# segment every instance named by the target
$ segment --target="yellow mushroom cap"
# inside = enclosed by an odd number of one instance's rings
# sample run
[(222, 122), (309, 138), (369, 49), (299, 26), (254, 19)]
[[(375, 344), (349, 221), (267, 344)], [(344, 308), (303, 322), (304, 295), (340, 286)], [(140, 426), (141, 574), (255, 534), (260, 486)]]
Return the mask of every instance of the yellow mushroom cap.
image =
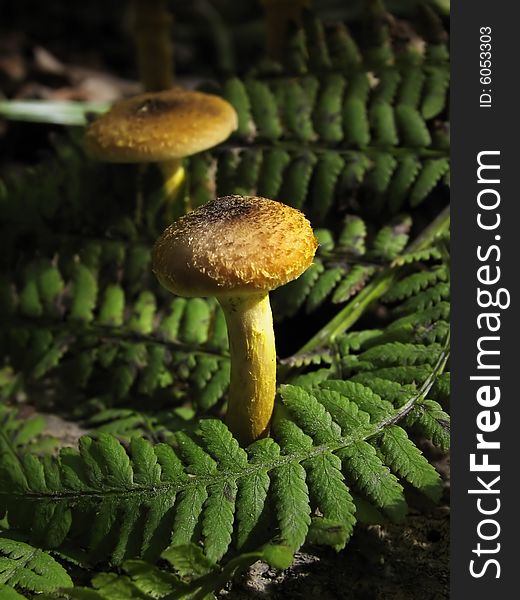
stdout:
[(162, 285), (175, 294), (183, 296), (214, 296), (265, 291), (274, 289), (296, 278), (307, 269), (312, 262), (318, 244), (309, 222), (301, 212), (279, 202), (259, 197), (225, 196), (212, 201), (179, 219), (165, 230), (155, 244), (152, 254), (152, 268)]
[(158, 162), (181, 158), (197, 153), (212, 147), (225, 140), (238, 126), (237, 114), (231, 104), (218, 96), (179, 88), (169, 90), (143, 94), (116, 102), (110, 110), (90, 124), (86, 133), (85, 142), (87, 151), (90, 156), (97, 159), (112, 162)]

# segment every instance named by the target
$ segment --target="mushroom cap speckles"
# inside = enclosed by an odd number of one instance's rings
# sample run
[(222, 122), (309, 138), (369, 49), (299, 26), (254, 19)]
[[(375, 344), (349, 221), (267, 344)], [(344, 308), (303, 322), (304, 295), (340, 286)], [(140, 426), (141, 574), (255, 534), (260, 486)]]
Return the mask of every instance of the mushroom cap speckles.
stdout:
[(116, 102), (111, 110), (94, 121), (87, 129), (85, 141), (87, 151), (90, 156), (97, 159), (112, 162), (157, 162), (180, 158), (197, 153), (212, 147), (225, 140), (237, 128), (238, 122), (235, 110), (227, 101), (217, 96), (178, 88), (154, 93), (146, 93)]
[(168, 227), (154, 245), (152, 256), (152, 268), (161, 283), (173, 293), (183, 296), (215, 296), (272, 290), (296, 278), (310, 266), (318, 244), (309, 222), (301, 212), (279, 202), (259, 197), (226, 196), (214, 200), (184, 216)]

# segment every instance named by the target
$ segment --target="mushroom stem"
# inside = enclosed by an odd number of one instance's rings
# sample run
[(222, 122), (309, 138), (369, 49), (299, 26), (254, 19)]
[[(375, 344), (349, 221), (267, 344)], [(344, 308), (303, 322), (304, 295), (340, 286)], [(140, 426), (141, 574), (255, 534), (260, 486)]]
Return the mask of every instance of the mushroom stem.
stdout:
[(266, 48), (268, 57), (277, 61), (282, 60), (287, 40), (289, 27), (291, 23), (301, 26), (302, 20), (302, 10), (310, 4), (309, 0), (263, 0), (264, 7), (265, 11), (267, 34)]
[(162, 172), (164, 181), (163, 188), (165, 196), (166, 208), (166, 219), (169, 223), (185, 213), (187, 207), (179, 206), (178, 198), (186, 178), (186, 175), (182, 159), (173, 159), (160, 162), (159, 165)]
[(141, 81), (145, 91), (159, 91), (168, 89), (173, 86), (173, 46), (171, 40), (171, 25), (172, 19), (168, 11), (164, 0), (133, 0), (133, 18), (132, 26), (137, 52), (138, 67)]
[(227, 323), (231, 360), (231, 377), (228, 406), (226, 421), (231, 431), (241, 444), (247, 445), (259, 438), (267, 436), (273, 411), (276, 388), (276, 354), (272, 315), (268, 293), (260, 292), (246, 295), (220, 296), (218, 299), (223, 309)]

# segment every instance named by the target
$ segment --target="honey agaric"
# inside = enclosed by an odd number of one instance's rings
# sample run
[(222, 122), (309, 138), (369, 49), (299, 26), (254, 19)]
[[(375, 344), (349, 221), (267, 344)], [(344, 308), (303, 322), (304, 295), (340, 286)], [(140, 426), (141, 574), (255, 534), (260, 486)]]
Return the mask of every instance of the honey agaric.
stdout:
[(92, 122), (87, 129), (85, 140), (87, 154), (98, 160), (121, 163), (144, 162), (157, 162), (162, 169), (165, 179), (165, 190), (167, 197), (174, 199), (185, 177), (182, 159), (212, 147), (225, 140), (237, 128), (238, 122), (235, 110), (226, 100), (214, 95), (177, 88), (165, 91), (142, 94), (116, 102), (109, 111)]
[(154, 246), (152, 257), (152, 267), (161, 284), (174, 294), (185, 296), (215, 296), (224, 310), (227, 325), (231, 358), (231, 375), (227, 419), (228, 427), (242, 444), (247, 444), (268, 434), (276, 390), (276, 353), (272, 317), (268, 293), (272, 290), (298, 277), (311, 265), (317, 246), (317, 242), (309, 222), (301, 212), (276, 201), (258, 197), (226, 196), (212, 201), (179, 219), (165, 230)]

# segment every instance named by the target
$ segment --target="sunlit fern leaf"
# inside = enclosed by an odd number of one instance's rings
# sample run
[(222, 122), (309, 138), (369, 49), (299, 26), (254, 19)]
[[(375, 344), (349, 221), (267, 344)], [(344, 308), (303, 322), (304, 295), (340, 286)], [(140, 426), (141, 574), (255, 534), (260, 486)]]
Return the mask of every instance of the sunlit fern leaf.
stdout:
[(403, 157), (399, 158), (397, 167), (388, 186), (389, 207), (393, 214), (402, 208), (410, 192), (411, 187), (422, 167), (421, 163), (415, 155), (410, 154)]
[(434, 444), (444, 449), (448, 449), (450, 445), (450, 433), (449, 418), (447, 414), (443, 411), (438, 403), (432, 400), (425, 400), (416, 405), (410, 412), (406, 419), (406, 425), (414, 428), (418, 430), (420, 434), (431, 440)]
[(306, 311), (309, 313), (317, 309), (331, 293), (334, 290), (345, 275), (345, 268), (342, 266), (336, 266), (323, 271), (319, 276), (307, 297), (306, 304)]
[(0, 593), (1, 597), (5, 600), (27, 600), (27, 596), (25, 596), (16, 591), (14, 588), (5, 584), (1, 583), (0, 586)]
[(412, 207), (417, 205), (424, 200), (424, 199), (439, 181), (447, 172), (449, 168), (449, 163), (447, 159), (433, 159), (426, 162), (423, 169), (414, 184), (410, 194), (410, 204)]
[(297, 279), (280, 289), (272, 296), (273, 310), (276, 318), (280, 319), (295, 314), (305, 301), (308, 295), (321, 274), (325, 270), (321, 261), (315, 260), (315, 262)]
[(280, 199), (285, 199), (287, 203), (296, 208), (300, 209), (304, 209), (304, 203), (307, 197), (309, 189), (309, 185), (316, 165), (318, 161), (316, 154), (311, 151), (305, 150), (294, 154), (290, 163), (285, 172), (279, 195)]
[(60, 588), (72, 586), (72, 581), (66, 570), (53, 558), (47, 553), (26, 543), (0, 535), (0, 584), (5, 584), (30, 592), (51, 592)]
[(414, 108), (406, 104), (401, 104), (396, 107), (395, 112), (399, 135), (403, 145), (414, 148), (430, 146), (432, 142), (431, 135), (418, 111)]
[(393, 146), (397, 145), (399, 140), (397, 130), (393, 109), (390, 103), (380, 100), (378, 100), (371, 105), (370, 110), (369, 117), (372, 130), (372, 134), (375, 144), (379, 146)]
[(410, 67), (403, 71), (402, 80), (397, 97), (398, 104), (407, 105), (417, 108), (422, 92), (425, 76), (421, 68), (417, 67)]
[(381, 228), (374, 239), (369, 256), (382, 260), (392, 260), (402, 253), (409, 239), (409, 233), (411, 225), (411, 218), (400, 218)]
[(413, 263), (426, 261), (431, 260), (439, 260), (442, 256), (439, 248), (435, 246), (431, 246), (422, 250), (414, 251), (407, 253), (402, 254), (394, 259), (393, 264), (396, 266), (400, 266)]
[(439, 281), (446, 281), (448, 277), (448, 273), (445, 266), (441, 266), (433, 269), (424, 270), (410, 275), (404, 278), (398, 282), (384, 295), (384, 302), (393, 302), (406, 299), (417, 294), (421, 291), (426, 289)]
[(282, 133), (282, 128), (275, 98), (271, 90), (265, 83), (258, 80), (251, 79), (246, 82), (246, 89), (248, 90), (251, 103), (252, 113), (256, 128), (256, 132), (259, 138), (272, 141), (278, 139)]
[(335, 290), (332, 298), (332, 302), (337, 303), (342, 303), (350, 298), (362, 288), (375, 272), (375, 267), (364, 265), (354, 265), (352, 268), (341, 281)]
[(318, 98), (314, 113), (314, 121), (317, 133), (320, 139), (327, 143), (338, 143), (343, 139), (342, 122), (342, 104), (343, 94), (346, 84), (344, 78), (339, 75), (332, 75), (326, 79), (321, 88), (320, 94)]
[(281, 199), (280, 192), (284, 178), (285, 171), (291, 161), (291, 155), (286, 151), (280, 148), (273, 148), (264, 152), (262, 164), (257, 185), (257, 192), (259, 196), (275, 199)]
[(421, 113), (425, 119), (430, 119), (439, 115), (444, 109), (446, 105), (446, 96), (449, 85), (450, 76), (450, 72), (440, 67), (431, 66), (425, 71), (426, 75), (426, 79), (421, 106)]
[(322, 223), (330, 212), (334, 204), (337, 181), (344, 167), (344, 162), (343, 158), (340, 154), (332, 152), (325, 152), (319, 156), (318, 162), (314, 171), (312, 181), (310, 185), (310, 196), (309, 217), (313, 222)]
[(117, 259), (120, 263), (117, 270), (107, 269), (119, 244), (99, 241), (93, 249), (107, 247), (107, 253), (83, 251), (83, 256), (90, 266), (65, 252), (52, 262), (41, 259), (29, 263), (21, 278), (13, 273), (10, 285), (10, 294), (4, 297), (6, 309), (14, 318), (4, 322), (0, 345), (5, 353), (10, 355), (12, 366), (21, 372), (28, 383), (54, 374), (84, 390), (98, 393), (99, 381), (103, 381), (105, 388), (115, 399), (127, 397), (132, 389), (146, 396), (155, 396), (168, 388), (191, 389), (200, 407), (206, 410), (222, 398), (227, 388), (229, 369), (227, 354), (227, 332), (224, 317), (214, 300), (176, 298), (167, 300), (158, 285), (135, 294), (126, 294), (121, 281), (128, 287), (138, 280), (153, 281), (142, 274), (142, 265), (149, 263), (149, 251), (133, 251), (131, 247)]
[[(271, 514), (271, 526), (262, 525), (266, 541), (272, 534), (295, 551), (309, 538), (324, 540), (338, 548), (345, 544), (352, 530), (354, 509), (347, 486), (351, 485), (393, 518), (402, 518), (405, 508), (400, 485), (367, 441), (400, 418), (391, 403), (385, 402), (365, 385), (343, 381), (325, 381), (310, 391), (294, 386), (282, 386), (281, 401), (273, 427), (274, 438), (259, 441), (246, 453), (231, 436), (224, 424), (216, 420), (200, 421), (200, 435), (177, 432), (171, 442), (152, 445), (142, 438), (133, 439), (128, 450), (113, 437), (103, 433), (81, 439), (79, 452), (65, 448), (58, 459), (39, 459), (31, 455), (21, 462), (14, 454), (10, 469), (2, 471), (1, 505), (6, 508), (11, 526), (16, 529), (29, 530), (39, 543), (58, 547), (66, 537), (88, 546), (93, 557), (99, 560), (107, 556), (117, 563), (131, 556), (156, 557), (170, 541), (180, 545), (201, 539), (208, 558), (219, 559), (230, 551), (234, 539), (244, 546), (267, 514)], [(411, 391), (408, 400), (412, 407), (423, 401), (422, 391)], [(420, 487), (424, 481), (408, 472), (404, 475)], [(429, 378), (435, 379), (435, 373), (430, 370)], [(9, 443), (2, 441), (4, 452)], [(395, 463), (397, 470), (405, 468)]]
[(223, 90), (223, 95), (235, 108), (238, 118), (238, 127), (236, 133), (237, 136), (247, 139), (255, 133), (252, 124), (252, 120), (251, 105), (247, 91), (243, 81), (237, 78), (230, 78), (225, 82)]
[(402, 477), (435, 501), (439, 501), (442, 492), (441, 479), (438, 473), (409, 438), (405, 430), (398, 426), (390, 426), (382, 433), (381, 438), (376, 440), (377, 447), (383, 456), (385, 461), (395, 473)]
[(450, 288), (448, 282), (441, 282), (423, 291), (418, 293), (396, 308), (396, 313), (410, 313), (431, 308), (442, 301), (449, 299), (450, 293)]

